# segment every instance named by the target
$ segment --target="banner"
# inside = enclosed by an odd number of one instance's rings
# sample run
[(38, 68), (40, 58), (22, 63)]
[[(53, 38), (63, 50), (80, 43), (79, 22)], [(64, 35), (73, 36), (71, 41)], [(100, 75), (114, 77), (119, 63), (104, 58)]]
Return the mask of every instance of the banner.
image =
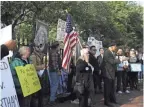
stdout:
[(57, 36), (56, 40), (59, 41), (64, 41), (64, 37), (66, 28), (66, 22), (61, 19), (58, 19), (57, 30)]
[[(4, 28), (0, 29), (0, 45), (1, 45), (10, 40), (12, 40), (12, 25), (10, 25)], [(13, 54), (12, 51), (9, 51), (9, 55), (6, 57), (12, 57)]]
[(48, 37), (48, 25), (41, 21), (37, 20), (36, 25), (35, 39), (34, 40), (36, 50), (44, 53), (47, 53)]
[(0, 97), (0, 107), (20, 107), (19, 104), (15, 88), (12, 76), (9, 65), (7, 58), (5, 58), (7, 57), (3, 58), (3, 60), (0, 60), (0, 78), (1, 76), (0, 81), (0, 94), (1, 92)]
[(97, 40), (93, 37), (89, 37), (87, 42), (89, 46), (95, 46), (97, 50), (96, 54), (96, 58), (99, 54), (100, 55), (99, 49), (102, 48), (103, 48), (102, 41), (99, 41)]
[(14, 69), (16, 69), (17, 75), (18, 75), (22, 90), (24, 97), (25, 97), (34, 93), (40, 90), (41, 88), (40, 82), (35, 69), (34, 65), (30, 64), (29, 64), (25, 66), (19, 66)]

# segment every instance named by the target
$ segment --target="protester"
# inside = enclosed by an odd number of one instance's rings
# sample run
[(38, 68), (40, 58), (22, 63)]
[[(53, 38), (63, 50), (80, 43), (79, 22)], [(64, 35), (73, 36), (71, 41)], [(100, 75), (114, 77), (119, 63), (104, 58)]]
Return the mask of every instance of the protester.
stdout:
[(99, 49), (100, 55), (96, 58), (98, 59), (98, 63), (100, 68), (100, 72), (99, 77), (100, 75), (99, 79), (100, 77), (100, 86), (99, 86), (101, 90), (100, 89), (101, 94), (103, 92), (102, 89), (102, 75), (104, 74), (102, 74), (104, 70), (103, 63), (103, 61), (104, 49), (102, 48)]
[(94, 87), (93, 80), (93, 76), (92, 74), (94, 69), (90, 63), (89, 62), (89, 52), (88, 48), (83, 49), (81, 51), (81, 55), (77, 62), (76, 67), (76, 83), (77, 85), (80, 84), (80, 87), (78, 89), (79, 97), (78, 95), (79, 101), (79, 107), (88, 107), (88, 101), (89, 95), (92, 101), (91, 106), (92, 107), (93, 107), (95, 102), (94, 101), (93, 94), (94, 96)]
[[(31, 61), (31, 62), (35, 67), (38, 74), (41, 72), (44, 72), (40, 75), (38, 75), (39, 77), (42, 89), (36, 93), (32, 95), (31, 103), (31, 107), (43, 107), (45, 105), (44, 102), (45, 104), (44, 100), (44, 96), (48, 97), (49, 91), (49, 87), (50, 87), (48, 83), (50, 81), (46, 80), (47, 81), (46, 83), (48, 84), (44, 84), (43, 79), (44, 81), (43, 76), (46, 76), (48, 79), (48, 75), (45, 75), (46, 70), (45, 72), (46, 67), (44, 63), (43, 58), (45, 54), (44, 54), (38, 50), (37, 49), (39, 48), (33, 47), (30, 48), (34, 50), (33, 51), (30, 57)], [(45, 88), (46, 86), (46, 90), (44, 90)]]
[(50, 81), (50, 103), (51, 105), (55, 105), (56, 104), (55, 100), (56, 102), (56, 93), (58, 88), (59, 80), (59, 76), (62, 69), (62, 67), (61, 63), (62, 63), (59, 53), (58, 54), (59, 48), (59, 44), (57, 41), (53, 43), (51, 47), (51, 48), (49, 55), (49, 67)]
[[(126, 83), (126, 87), (130, 87), (130, 65), (127, 70), (127, 74)], [(124, 53), (124, 55), (127, 57), (125, 58), (129, 58), (130, 52), (130, 51), (127, 47)], [(129, 59), (128, 62), (129, 64)]]
[[(133, 88), (138, 89), (138, 73), (139, 71), (132, 72), (131, 70), (129, 77), (130, 79), (130, 89), (132, 90), (135, 89)], [(131, 64), (136, 63), (140, 62), (139, 61), (136, 55), (136, 51), (133, 49), (130, 50), (129, 63)]]
[(89, 62), (94, 68), (93, 77), (95, 92), (96, 94), (97, 92), (97, 86), (99, 88), (99, 92), (102, 92), (102, 89), (100, 79), (100, 70), (97, 58), (95, 57), (96, 51), (97, 51), (95, 46), (91, 46), (90, 49)]
[(20, 106), (21, 107), (30, 107), (31, 97), (31, 95), (30, 95), (26, 97), (24, 97), (22, 91), (20, 83), (17, 75), (15, 67), (22, 66), (26, 66), (24, 65), (29, 64), (29, 61), (30, 51), (29, 47), (25, 46), (22, 46), (19, 50), (17, 54), (14, 58), (10, 64), (11, 72), (12, 72), (12, 76), (14, 81), (15, 87), (17, 94)]
[(16, 49), (16, 41), (12, 40), (10, 40), (5, 43), (1, 45), (1, 55), (0, 59), (1, 59), (9, 54), (9, 50), (14, 50), (15, 47)]
[(123, 51), (120, 47), (117, 52), (117, 54), (116, 58), (120, 60), (120, 64), (117, 64), (117, 70), (116, 74), (117, 80), (117, 92), (120, 94), (122, 94), (121, 87), (121, 82), (123, 85), (123, 92), (127, 93), (131, 93), (127, 90), (126, 80), (127, 82), (126, 78), (127, 80), (127, 73), (128, 67), (129, 65), (127, 59), (126, 61), (122, 61), (122, 58), (125, 57), (123, 53)]
[(117, 59), (115, 59), (115, 55), (114, 53), (116, 50), (116, 44), (112, 42), (109, 46), (109, 48), (104, 52), (104, 56), (103, 61), (104, 61), (103, 66), (105, 70), (104, 70), (102, 74), (103, 74), (104, 80), (104, 104), (111, 107), (114, 107), (113, 104), (110, 103), (114, 103), (117, 104), (116, 100), (115, 91), (115, 76), (116, 68), (116, 64), (120, 63), (121, 62)]

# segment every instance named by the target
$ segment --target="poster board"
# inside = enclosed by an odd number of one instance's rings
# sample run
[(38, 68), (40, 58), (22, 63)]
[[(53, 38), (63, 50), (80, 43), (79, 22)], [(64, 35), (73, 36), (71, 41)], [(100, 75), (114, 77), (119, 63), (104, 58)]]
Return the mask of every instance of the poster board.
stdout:
[(142, 71), (141, 63), (132, 63), (134, 64), (130, 64), (131, 73), (132, 72), (138, 72)]
[(66, 21), (61, 20), (63, 19), (58, 19), (57, 30), (57, 36), (56, 40), (59, 41), (63, 41), (64, 39), (66, 27)]
[(0, 61), (0, 78), (1, 76), (0, 83), (0, 107), (20, 107), (19, 104), (15, 88), (12, 76), (9, 65), (8, 60), (6, 57), (1, 60)]
[(99, 41), (97, 40), (93, 37), (89, 37), (87, 42), (89, 46), (95, 46), (97, 50), (96, 54), (96, 58), (99, 54), (100, 55), (99, 49), (102, 48), (103, 48), (102, 41)]
[(25, 66), (19, 66), (15, 68), (20, 82), (23, 94), (24, 98), (25, 97), (34, 93), (40, 90), (41, 88), (40, 82), (38, 77), (37, 74), (37, 73), (33, 64), (28, 64)]
[[(12, 25), (10, 25), (5, 27), (1, 29), (0, 30), (0, 45), (1, 45), (10, 40), (12, 40)], [(9, 55), (6, 57), (12, 57), (13, 53), (12, 51), (9, 51)]]

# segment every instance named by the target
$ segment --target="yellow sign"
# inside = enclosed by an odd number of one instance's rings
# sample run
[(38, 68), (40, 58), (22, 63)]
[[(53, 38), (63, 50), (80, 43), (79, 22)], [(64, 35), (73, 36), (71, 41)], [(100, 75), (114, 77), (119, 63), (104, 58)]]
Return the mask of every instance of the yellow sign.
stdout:
[(25, 97), (34, 93), (40, 90), (41, 88), (40, 82), (35, 69), (34, 65), (30, 64), (29, 64), (25, 66), (19, 66), (15, 68), (20, 82), (22, 90), (24, 97)]

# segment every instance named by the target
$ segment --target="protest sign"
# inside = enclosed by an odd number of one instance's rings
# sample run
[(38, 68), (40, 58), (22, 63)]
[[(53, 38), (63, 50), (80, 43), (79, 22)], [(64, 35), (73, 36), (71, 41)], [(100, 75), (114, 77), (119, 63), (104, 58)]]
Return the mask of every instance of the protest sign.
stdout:
[(34, 41), (35, 46), (36, 50), (46, 54), (48, 50), (47, 51), (48, 47), (47, 49), (48, 45), (48, 24), (46, 24), (46, 23), (39, 20), (37, 20), (36, 23), (36, 29)]
[(138, 72), (142, 71), (141, 64), (139, 63), (132, 63), (134, 64), (130, 64), (131, 73), (132, 72)]
[(123, 71), (124, 69), (123, 68), (124, 64), (122, 63), (118, 64), (117, 65), (117, 71)]
[(99, 41), (97, 40), (93, 37), (89, 37), (87, 42), (89, 46), (95, 46), (97, 50), (96, 53), (96, 58), (99, 54), (100, 55), (99, 49), (102, 48), (103, 48), (102, 41)]
[[(10, 40), (12, 40), (12, 25), (10, 25), (5, 27), (1, 29), (0, 30), (0, 45), (1, 45)], [(6, 57), (11, 57), (13, 55), (12, 51), (9, 51), (9, 55)]]
[(64, 39), (65, 32), (66, 28), (66, 22), (61, 19), (58, 19), (57, 32), (57, 36), (56, 40), (59, 41), (63, 41)]
[(0, 61), (0, 78), (1, 76), (0, 83), (0, 94), (1, 92), (0, 97), (0, 107), (20, 107), (19, 104), (15, 88), (12, 76), (9, 65), (7, 58), (6, 57), (1, 60)]
[(40, 82), (35, 69), (34, 65), (30, 64), (29, 64), (25, 66), (19, 66), (15, 68), (20, 82), (22, 90), (24, 97), (25, 97), (34, 93), (40, 90), (41, 88)]

